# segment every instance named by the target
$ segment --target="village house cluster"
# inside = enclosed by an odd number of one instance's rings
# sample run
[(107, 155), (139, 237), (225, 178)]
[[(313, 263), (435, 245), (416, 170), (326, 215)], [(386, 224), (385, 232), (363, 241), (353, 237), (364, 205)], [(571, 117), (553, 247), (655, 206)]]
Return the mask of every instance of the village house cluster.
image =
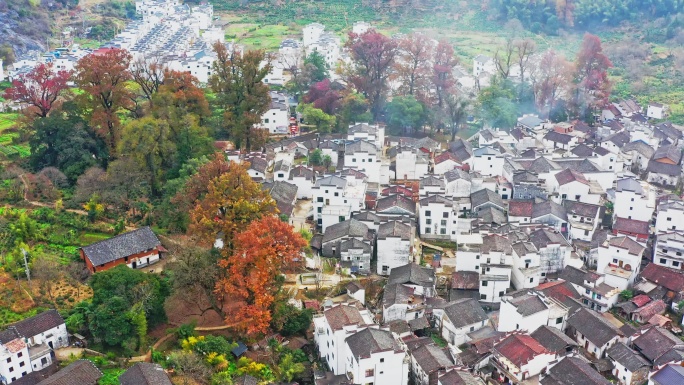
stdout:
[[(420, 384), (536, 383), (545, 384), (609, 384), (608, 377), (622, 384), (676, 384), (664, 378), (683, 379), (684, 343), (679, 337), (681, 320), (676, 315), (684, 290), (684, 232), (684, 202), (673, 192), (682, 181), (682, 130), (669, 123), (653, 124), (646, 109), (629, 100), (606, 106), (593, 128), (581, 122), (550, 123), (532, 115), (521, 116), (511, 132), (485, 128), (469, 140), (457, 139), (444, 148), (432, 139), (387, 136), (383, 126), (364, 123), (350, 125), (346, 134), (304, 134), (268, 144), (264, 152), (247, 154), (228, 153), (230, 159), (250, 162), (249, 174), (270, 192), (281, 211), (294, 225), (310, 218), (316, 230), (310, 245), (316, 254), (306, 262), (317, 268), (317, 258), (335, 258), (340, 274), (354, 277), (372, 275), (387, 277), (380, 299), (366, 303), (363, 285), (353, 280), (347, 287), (347, 295), (324, 301), (314, 319), (313, 335), (321, 361), (326, 362), (328, 373), (317, 376), (317, 384)], [(330, 168), (309, 166), (301, 161), (318, 149), (332, 160)], [(457, 245), (455, 254), (443, 245), (450, 242)], [(426, 260), (425, 248), (439, 251)], [(308, 211), (296, 210), (309, 201)]]

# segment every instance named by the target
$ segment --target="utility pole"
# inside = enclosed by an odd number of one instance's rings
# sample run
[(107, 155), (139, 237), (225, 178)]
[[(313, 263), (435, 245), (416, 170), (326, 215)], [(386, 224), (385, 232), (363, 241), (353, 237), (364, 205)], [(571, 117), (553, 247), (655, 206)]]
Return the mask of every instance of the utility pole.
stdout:
[(29, 287), (31, 287), (31, 283), (30, 272), (27, 259), (27, 252), (26, 250), (22, 248), (22, 252), (24, 261), (26, 274), (29, 285)]

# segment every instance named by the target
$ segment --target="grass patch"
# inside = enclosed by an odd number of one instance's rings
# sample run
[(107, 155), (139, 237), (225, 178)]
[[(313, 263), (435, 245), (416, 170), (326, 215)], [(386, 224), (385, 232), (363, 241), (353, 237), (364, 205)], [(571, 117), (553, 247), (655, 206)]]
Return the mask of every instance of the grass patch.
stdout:
[(98, 385), (119, 385), (119, 378), (125, 370), (120, 368), (109, 368), (107, 369), (100, 369), (103, 375), (98, 382)]
[(20, 114), (18, 113), (0, 113), (0, 131), (8, 129), (13, 127), (16, 123), (20, 116)]
[(108, 234), (87, 232), (85, 233), (79, 237), (79, 243), (83, 246), (89, 245), (103, 240), (111, 238), (112, 236)]
[(443, 338), (437, 332), (433, 332), (430, 334), (430, 338), (432, 339), (435, 344), (441, 348), (443, 348), (447, 346), (447, 341)]

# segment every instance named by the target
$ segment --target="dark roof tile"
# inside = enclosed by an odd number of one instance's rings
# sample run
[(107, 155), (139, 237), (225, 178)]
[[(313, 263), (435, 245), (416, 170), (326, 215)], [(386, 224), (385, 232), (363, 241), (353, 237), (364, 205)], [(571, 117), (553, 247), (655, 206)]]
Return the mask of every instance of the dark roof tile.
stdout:
[(114, 237), (83, 247), (82, 249), (86, 257), (91, 261), (94, 266), (97, 266), (129, 256), (147, 251), (155, 248), (161, 246), (161, 243), (149, 226), (118, 235)]

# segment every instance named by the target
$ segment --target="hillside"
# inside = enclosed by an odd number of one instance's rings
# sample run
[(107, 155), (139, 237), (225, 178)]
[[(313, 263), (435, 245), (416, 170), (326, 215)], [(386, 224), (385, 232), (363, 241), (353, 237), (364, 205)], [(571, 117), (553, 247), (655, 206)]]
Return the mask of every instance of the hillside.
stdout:
[(0, 0), (0, 57), (6, 64), (12, 62), (14, 58), (32, 50), (43, 50), (45, 46), (46, 40), (50, 35), (51, 31), (51, 24), (49, 18), (49, 12), (43, 7), (34, 5), (30, 0)]

